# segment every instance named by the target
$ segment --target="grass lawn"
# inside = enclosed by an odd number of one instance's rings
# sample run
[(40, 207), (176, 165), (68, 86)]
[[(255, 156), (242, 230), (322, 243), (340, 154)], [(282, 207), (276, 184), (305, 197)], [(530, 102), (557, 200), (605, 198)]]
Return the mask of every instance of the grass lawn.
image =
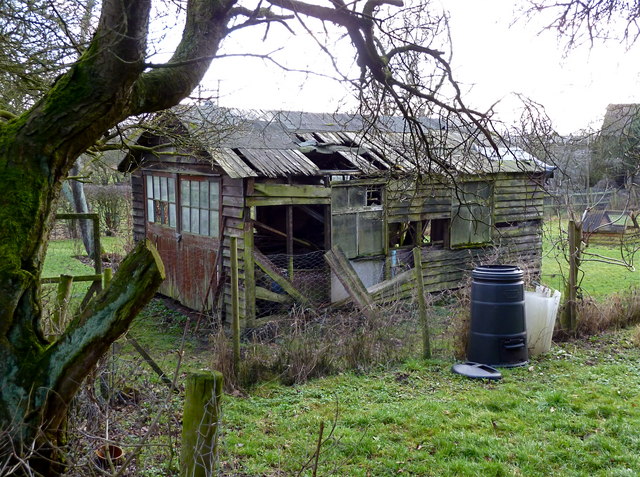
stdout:
[[(581, 275), (583, 292), (599, 300), (604, 299), (607, 295), (624, 290), (630, 287), (640, 287), (640, 269), (631, 270), (622, 266), (605, 263), (593, 256), (585, 256), (581, 269), (583, 273)], [(562, 276), (567, 274), (568, 266), (561, 251), (555, 246), (554, 242), (558, 235), (558, 223), (553, 221), (547, 226), (543, 242), (542, 282), (546, 285), (559, 290), (564, 291)], [(588, 254), (620, 260), (621, 254), (619, 245), (590, 244), (585, 250)]]
[(640, 474), (640, 403), (637, 392), (640, 387), (640, 350), (630, 344), (630, 331), (596, 337), (584, 342), (563, 344), (541, 359), (533, 360), (528, 366), (503, 370), (504, 380), (495, 383), (474, 381), (450, 373), (451, 362), (412, 361), (394, 370), (364, 376), (348, 374), (317, 380), (295, 388), (266, 383), (254, 389), (248, 398), (226, 398), (224, 405), (224, 426), (222, 462), (223, 475), (245, 475), (258, 476), (297, 475), (304, 468), (302, 475), (310, 475), (310, 459), (315, 451), (321, 422), (325, 423), (325, 441), (322, 445), (317, 475), (362, 476), (410, 475), (431, 476), (457, 475), (464, 476), (516, 475), (529, 476), (569, 475), (630, 476)]
[[(219, 476), (270, 476), (311, 475), (321, 423), (325, 425), (316, 476), (359, 476), (413, 475), (418, 476), (640, 476), (640, 348), (633, 344), (632, 330), (621, 330), (582, 340), (554, 345), (550, 353), (532, 360), (527, 366), (503, 370), (504, 379), (497, 382), (474, 381), (451, 373), (452, 360), (411, 360), (390, 369), (380, 368), (367, 374), (344, 373), (291, 387), (268, 381), (249, 390), (247, 395), (224, 396)], [(178, 475), (179, 438), (183, 395), (170, 394), (156, 376), (126, 342), (122, 341), (104, 369), (114, 374), (115, 388), (125, 389), (129, 398), (111, 409), (110, 436), (129, 453), (141, 448), (141, 453), (124, 475), (159, 477)], [(134, 322), (131, 332), (168, 374), (172, 374), (179, 355), (180, 341), (187, 318), (155, 299)], [(586, 265), (585, 289), (599, 297), (639, 282), (637, 273), (609, 266), (590, 270)], [(44, 276), (62, 273), (91, 273), (91, 268), (70, 257), (79, 251), (63, 242), (51, 243)], [(179, 383), (183, 383), (185, 370), (207, 368), (213, 360), (202, 336), (187, 339)], [(91, 437), (79, 455), (86, 455), (104, 433), (104, 419), (80, 418)], [(543, 267), (544, 278), (558, 272), (547, 254)], [(81, 457), (69, 476), (88, 475)], [(155, 420), (157, 428), (140, 448), (141, 437)]]

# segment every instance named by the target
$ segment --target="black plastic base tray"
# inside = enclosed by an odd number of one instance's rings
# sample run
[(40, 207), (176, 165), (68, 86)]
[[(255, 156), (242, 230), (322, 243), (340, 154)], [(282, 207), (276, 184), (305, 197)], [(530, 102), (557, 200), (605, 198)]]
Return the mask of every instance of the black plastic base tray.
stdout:
[(474, 379), (498, 380), (502, 379), (502, 374), (497, 369), (485, 364), (473, 362), (467, 362), (463, 363), (459, 363), (452, 366), (452, 372)]

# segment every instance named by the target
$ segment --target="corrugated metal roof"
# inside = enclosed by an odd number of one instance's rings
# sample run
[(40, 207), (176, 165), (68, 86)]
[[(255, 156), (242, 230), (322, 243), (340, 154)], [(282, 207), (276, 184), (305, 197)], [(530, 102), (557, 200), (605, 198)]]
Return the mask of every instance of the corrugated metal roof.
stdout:
[[(210, 103), (202, 103), (196, 107), (181, 106), (173, 109), (173, 114), (182, 122), (189, 134), (197, 134), (200, 141), (204, 141), (212, 158), (230, 177), (282, 177), (294, 175), (319, 175), (331, 161), (323, 155), (332, 154), (352, 165), (354, 170), (370, 176), (387, 171), (408, 172), (420, 170), (436, 173), (443, 172), (441, 168), (424, 160), (426, 148), (410, 134), (403, 118), (385, 117), (376, 118), (375, 128), (363, 117), (356, 115), (254, 110), (244, 111), (220, 108)], [(541, 172), (553, 169), (522, 150), (503, 148), (499, 150), (467, 144), (468, 140), (459, 133), (442, 127), (443, 123), (437, 119), (423, 118), (422, 123), (433, 144), (429, 145), (437, 157), (442, 157), (448, 169), (462, 173)]]

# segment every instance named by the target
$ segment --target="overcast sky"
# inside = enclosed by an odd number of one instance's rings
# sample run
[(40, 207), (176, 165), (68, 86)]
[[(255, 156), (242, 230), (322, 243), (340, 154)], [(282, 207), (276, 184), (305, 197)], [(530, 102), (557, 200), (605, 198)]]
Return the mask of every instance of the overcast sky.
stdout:
[[(551, 32), (540, 34), (542, 22), (521, 20), (512, 26), (514, 10), (524, 3), (510, 0), (440, 0), (450, 12), (450, 24), (452, 32), (454, 73), (467, 91), (467, 101), (470, 106), (484, 108), (501, 99), (501, 105), (498, 109), (501, 118), (508, 123), (518, 117), (517, 104), (510, 93), (521, 93), (543, 104), (559, 132), (567, 134), (589, 127), (598, 127), (608, 103), (640, 102), (640, 66), (638, 45), (628, 51), (617, 43), (573, 50), (565, 57), (562, 45)], [(287, 74), (262, 60), (217, 59), (206, 81), (208, 87), (219, 91), (221, 105), (230, 107), (319, 111), (331, 111), (350, 105), (347, 90), (332, 81), (295, 74)], [(287, 45), (298, 56), (306, 59), (314, 70), (329, 70), (315, 47), (302, 35)], [(247, 41), (261, 41), (256, 32), (237, 36), (227, 44), (226, 51), (242, 50)], [(354, 51), (344, 47), (341, 59), (348, 64)]]

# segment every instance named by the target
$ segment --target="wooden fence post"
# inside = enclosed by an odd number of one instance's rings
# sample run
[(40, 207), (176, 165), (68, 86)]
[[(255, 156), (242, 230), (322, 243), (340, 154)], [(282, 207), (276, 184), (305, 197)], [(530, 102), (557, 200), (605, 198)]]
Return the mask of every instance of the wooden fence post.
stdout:
[(58, 284), (55, 309), (52, 317), (53, 331), (54, 334), (60, 334), (64, 331), (67, 312), (71, 294), (73, 281), (73, 276), (67, 275), (60, 275), (60, 280)]
[(578, 275), (581, 255), (582, 223), (576, 224), (576, 221), (569, 221), (568, 225), (569, 273), (565, 295), (566, 296), (563, 313), (563, 327), (571, 332), (575, 332), (577, 328), (577, 305)]
[(103, 272), (103, 289), (108, 287), (108, 286), (112, 280), (113, 272), (112, 268), (105, 268)]
[(423, 358), (428, 359), (432, 358), (431, 350), (429, 325), (426, 307), (424, 286), (422, 266), (421, 255), (421, 251), (420, 247), (415, 247), (413, 250), (414, 265), (416, 284), (416, 289), (418, 301), (420, 321), (422, 330), (423, 346)]
[(180, 475), (182, 477), (214, 477), (217, 464), (217, 441), (221, 416), (220, 410), (223, 384), (223, 375), (218, 372), (200, 372), (187, 375), (186, 391), (183, 416)]
[(237, 237), (230, 237), (230, 252), (231, 284), (232, 318), (233, 359), (234, 365), (234, 373), (236, 378), (238, 378), (240, 362), (240, 333), (239, 298), (239, 282), (238, 259)]

